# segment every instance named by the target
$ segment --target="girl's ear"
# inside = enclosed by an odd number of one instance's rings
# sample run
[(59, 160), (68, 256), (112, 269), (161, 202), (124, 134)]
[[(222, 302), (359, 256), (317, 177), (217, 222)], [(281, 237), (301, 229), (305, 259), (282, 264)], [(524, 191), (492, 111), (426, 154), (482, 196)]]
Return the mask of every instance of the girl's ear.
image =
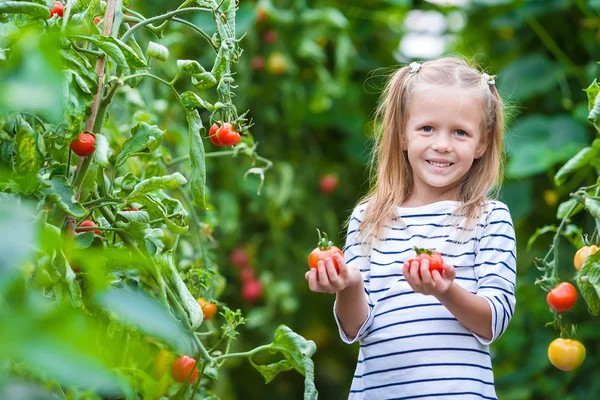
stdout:
[(482, 157), (485, 153), (488, 147), (492, 133), (491, 131), (487, 131), (485, 135), (480, 141), (480, 145), (477, 148), (475, 154), (475, 158), (478, 159)]

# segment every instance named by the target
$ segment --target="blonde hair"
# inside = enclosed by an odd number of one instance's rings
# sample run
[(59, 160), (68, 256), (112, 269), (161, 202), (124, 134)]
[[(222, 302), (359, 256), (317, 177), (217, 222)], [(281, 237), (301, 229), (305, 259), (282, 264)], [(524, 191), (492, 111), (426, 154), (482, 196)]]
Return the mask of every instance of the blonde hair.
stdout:
[(447, 57), (423, 63), (418, 71), (411, 73), (410, 66), (404, 66), (392, 74), (380, 99), (375, 116), (375, 138), (369, 165), (369, 176), (370, 190), (357, 204), (368, 203), (359, 226), (361, 241), (373, 245), (373, 240), (378, 238), (387, 222), (400, 217), (396, 208), (409, 198), (413, 189), (413, 171), (408, 161), (408, 157), (401, 144), (404, 138), (404, 127), (410, 95), (424, 85), (433, 86), (455, 86), (481, 98), (485, 115), (484, 120), (487, 147), (482, 157), (475, 160), (468, 173), (463, 176), (458, 184), (459, 188), (458, 200), (461, 204), (454, 213), (455, 216), (466, 215), (466, 229), (471, 222), (480, 220), (482, 207), (490, 192), (499, 189), (503, 172), (503, 156), (502, 143), (504, 127), (504, 106), (495, 85), (489, 83), (478, 69), (469, 65), (465, 60), (457, 57)]

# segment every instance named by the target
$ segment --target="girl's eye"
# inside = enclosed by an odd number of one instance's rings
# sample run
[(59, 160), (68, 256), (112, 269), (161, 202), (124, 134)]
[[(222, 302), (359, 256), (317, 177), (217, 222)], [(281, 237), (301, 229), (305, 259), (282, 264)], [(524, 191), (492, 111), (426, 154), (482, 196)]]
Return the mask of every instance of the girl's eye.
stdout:
[(430, 126), (425, 126), (421, 128), (424, 132), (428, 132), (428, 133), (433, 131), (433, 128)]
[(459, 136), (466, 136), (468, 135), (467, 132), (463, 131), (465, 130), (460, 130), (460, 129), (456, 131), (456, 134)]

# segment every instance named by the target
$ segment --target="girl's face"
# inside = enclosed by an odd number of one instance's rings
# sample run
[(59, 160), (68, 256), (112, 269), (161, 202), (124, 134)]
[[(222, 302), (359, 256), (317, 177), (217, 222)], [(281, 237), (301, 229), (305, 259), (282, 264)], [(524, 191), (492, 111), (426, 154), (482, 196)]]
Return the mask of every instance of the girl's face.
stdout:
[(407, 151), (409, 161), (413, 171), (414, 185), (411, 200), (423, 203), (437, 200), (456, 199), (458, 194), (457, 183), (470, 169), (475, 159), (482, 156), (486, 146), (485, 134), (482, 130), (484, 116), (481, 101), (477, 98), (454, 87), (436, 87), (430, 86), (422, 90), (411, 94), (408, 106), (403, 149)]

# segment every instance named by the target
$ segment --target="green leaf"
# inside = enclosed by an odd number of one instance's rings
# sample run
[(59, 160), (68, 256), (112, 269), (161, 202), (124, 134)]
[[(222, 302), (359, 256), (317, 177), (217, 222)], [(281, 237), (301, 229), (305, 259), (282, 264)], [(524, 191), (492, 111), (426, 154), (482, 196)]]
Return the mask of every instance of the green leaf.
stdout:
[(578, 287), (588, 306), (589, 313), (594, 316), (598, 316), (600, 312), (600, 253), (596, 253), (587, 258), (584, 263), (581, 270), (576, 275), (576, 279)]
[(81, 249), (85, 249), (89, 248), (93, 241), (95, 237), (95, 235), (93, 231), (88, 231), (90, 232), (84, 232), (76, 234), (74, 238), (74, 244), (76, 248)]
[(557, 227), (552, 225), (553, 226), (545, 226), (541, 228), (538, 228), (530, 238), (528, 241), (526, 249), (530, 252), (531, 247), (538, 238), (542, 235), (549, 232), (555, 232), (557, 231)]
[(514, 100), (524, 101), (532, 97), (545, 94), (557, 87), (559, 82), (558, 78), (562, 76), (565, 71), (565, 67), (559, 63), (554, 61), (542, 54), (531, 54), (523, 57), (519, 57), (516, 61), (504, 67), (498, 74), (501, 78), (498, 83), (501, 92), (508, 94)]
[(564, 165), (555, 175), (554, 180), (556, 186), (560, 186), (566, 181), (567, 177), (571, 175), (587, 165), (597, 156), (597, 150), (591, 147), (586, 147), (581, 150)]
[(265, 379), (266, 384), (270, 383), (280, 372), (287, 371), (293, 369), (292, 365), (285, 359), (278, 362), (267, 365), (256, 365), (250, 358), (250, 361), (253, 367), (258, 370)]
[(163, 61), (167, 61), (169, 56), (169, 52), (168, 48), (162, 45), (150, 41), (148, 44), (148, 47), (146, 52), (146, 56), (155, 58), (158, 60)]
[(118, 70), (127, 75), (129, 75), (131, 71), (129, 65), (125, 56), (121, 48), (111, 40), (104, 36), (99, 35), (95, 35), (91, 37), (87, 36), (74, 35), (72, 38), (77, 39), (88, 41), (104, 52), (106, 54), (117, 64)]
[(179, 172), (176, 172), (170, 175), (149, 178), (142, 181), (135, 186), (133, 190), (130, 194), (128, 198), (134, 197), (140, 194), (148, 193), (156, 190), (163, 189), (174, 189), (179, 187), (187, 182), (186, 178)]
[(75, 190), (67, 180), (65, 176), (57, 176), (59, 175), (53, 177), (50, 181), (46, 181), (51, 187), (42, 189), (42, 191), (46, 196), (47, 201), (55, 204), (64, 212), (77, 218), (81, 218), (86, 214), (86, 210), (79, 202), (75, 200)]
[(205, 194), (206, 176), (205, 153), (204, 145), (202, 139), (205, 128), (203, 127), (201, 119), (197, 110), (193, 110), (187, 114), (189, 129), (189, 153), (191, 164), (191, 175), (190, 179), (191, 185), (191, 190), (194, 202), (199, 207), (206, 208)]
[(553, 117), (548, 117), (541, 115), (532, 115), (520, 119), (518, 124), (513, 127), (507, 136), (507, 145), (509, 156), (509, 161), (506, 174), (513, 178), (523, 178), (539, 174), (558, 163), (567, 161), (588, 144), (588, 136), (586, 127), (568, 115), (560, 115)]
[[(287, 363), (305, 377), (305, 385), (304, 400), (318, 399), (318, 393), (314, 384), (314, 364), (311, 358), (316, 350), (316, 346), (313, 341), (307, 340), (293, 331), (288, 327), (284, 325), (280, 325), (275, 332), (275, 339), (269, 348), (269, 352), (277, 351), (282, 353)], [(267, 379), (272, 380), (277, 373), (284, 369), (280, 363), (271, 364), (272, 368), (265, 366), (261, 372), (266, 371), (267, 375), (262, 374)]]
[(590, 110), (588, 117), (589, 120), (593, 122), (596, 126), (600, 127), (600, 94), (598, 94), (595, 99), (593, 107)]
[(36, 146), (37, 134), (29, 124), (19, 115), (15, 118), (16, 144), (15, 148), (16, 153), (14, 169), (18, 172), (37, 172), (39, 169), (43, 161), (43, 157), (39, 154), (37, 144)]
[(0, 3), (0, 14), (4, 13), (13, 14), (26, 14), (35, 17), (39, 18), (46, 19), (50, 18), (50, 12), (48, 8), (42, 5), (28, 2), (20, 1), (4, 1)]
[(585, 206), (586, 208), (593, 217), (597, 219), (600, 219), (600, 201), (596, 198), (590, 197), (586, 197), (585, 200)]
[(191, 60), (177, 60), (177, 65), (180, 70), (183, 70), (188, 73), (191, 77), (192, 84), (198, 89), (206, 89), (216, 85), (217, 81), (215, 77), (211, 72), (207, 72), (197, 61)]
[(108, 159), (109, 155), (109, 145), (108, 141), (104, 135), (99, 133), (95, 135), (96, 139), (95, 145), (96, 149), (94, 153), (94, 156), (97, 162), (100, 167), (105, 168), (110, 164)]
[(600, 94), (600, 85), (598, 85), (596, 78), (592, 83), (588, 88), (584, 89), (582, 89), (586, 92), (588, 101), (588, 109), (591, 111), (594, 107), (598, 94)]
[(99, 36), (104, 40), (110, 42), (118, 47), (122, 52), (132, 73), (141, 72), (139, 71), (147, 69), (147, 65), (146, 61), (142, 58), (128, 45), (120, 40), (115, 38), (111, 36)]
[(200, 97), (196, 94), (190, 91), (181, 94), (180, 98), (181, 98), (182, 103), (186, 109), (190, 111), (196, 109), (205, 109), (209, 111), (214, 111), (214, 106)]
[(182, 306), (186, 312), (190, 322), (193, 331), (200, 327), (203, 321), (203, 312), (196, 298), (192, 295), (184, 282), (181, 278), (173, 262), (173, 250), (171, 249), (163, 253), (160, 257), (159, 262), (162, 268), (163, 273), (174, 288), (176, 293), (181, 301)]
[(117, 157), (116, 165), (120, 166), (130, 157), (140, 152), (151, 152), (157, 149), (160, 145), (164, 136), (165, 132), (155, 125), (150, 125), (144, 122), (140, 122), (133, 127), (131, 131), (132, 136), (124, 142), (121, 153)]
[(164, 308), (159, 302), (151, 298), (145, 292), (125, 289), (111, 288), (101, 294), (98, 298), (98, 303), (103, 306), (108, 308), (118, 316), (120, 322), (127, 325), (132, 325), (141, 331), (164, 340), (181, 354), (189, 354), (194, 351), (194, 346), (191, 337), (169, 311)]
[(574, 210), (571, 214), (571, 216), (572, 216), (584, 209), (584, 205), (578, 202), (578, 200), (572, 198), (560, 204), (557, 211), (557, 219), (563, 219), (567, 214), (570, 209), (577, 203), (579, 203), (579, 204)]

